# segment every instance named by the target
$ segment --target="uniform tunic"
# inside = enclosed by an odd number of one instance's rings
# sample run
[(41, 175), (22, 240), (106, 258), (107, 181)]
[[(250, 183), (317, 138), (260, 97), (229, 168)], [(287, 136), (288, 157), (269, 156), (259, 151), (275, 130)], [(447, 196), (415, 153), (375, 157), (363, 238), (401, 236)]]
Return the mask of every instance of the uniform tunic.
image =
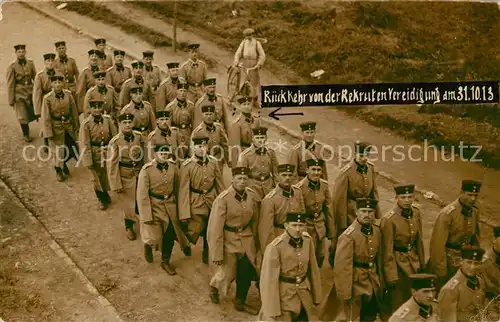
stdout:
[(253, 117), (247, 117), (241, 114), (231, 123), (228, 134), (230, 150), (230, 157), (231, 167), (235, 167), (237, 165), (239, 154), (251, 146), (253, 134), (252, 129), (255, 125), (255, 121)]
[(190, 140), (193, 129), (194, 129), (193, 122), (194, 104), (190, 101), (186, 100), (183, 104), (175, 98), (173, 101), (168, 104), (165, 108), (165, 110), (170, 112), (170, 125), (179, 129), (179, 138), (180, 146), (184, 146), (184, 147), (177, 157), (181, 159), (187, 157), (187, 149), (190, 145)]
[(99, 71), (99, 66), (97, 65), (95, 66), (88, 66), (83, 69), (79, 75), (77, 80), (76, 91), (76, 95), (75, 99), (77, 103), (79, 113), (83, 113), (85, 109), (84, 101), (87, 91), (91, 88), (96, 85), (95, 79), (93, 75), (95, 72)]
[[(234, 59), (235, 63), (237, 64), (241, 62), (245, 68), (252, 68), (259, 64), (259, 66), (263, 66), (266, 56), (261, 44), (257, 39), (253, 38), (249, 39), (244, 39), (240, 44), (235, 54)], [(251, 97), (258, 97), (260, 93), (260, 78), (258, 69), (254, 69), (249, 72), (249, 80), (252, 86), (253, 91)]]
[(130, 103), (131, 99), (130, 89), (133, 87), (142, 86), (143, 88), (143, 99), (152, 105), (153, 112), (156, 112), (154, 99), (153, 92), (152, 88), (150, 84), (143, 79), (145, 78), (138, 79), (133, 76), (126, 80), (122, 85), (121, 90), (119, 96), (119, 104), (123, 107), (129, 103)]
[[(123, 83), (128, 79), (132, 77), (131, 70), (129, 67), (123, 66), (119, 66), (115, 64), (115, 65), (111, 67), (106, 70), (106, 84), (109, 85), (113, 86), (116, 92), (116, 93), (120, 94)], [(125, 104), (128, 103), (127, 101)]]
[(144, 76), (143, 76), (146, 82), (148, 82), (151, 86), (153, 90), (153, 94), (156, 94), (157, 89), (159, 88), (160, 84), (162, 81), (162, 76), (161, 71), (158, 65), (154, 64), (149, 68), (146, 64), (144, 67)]
[[(142, 106), (140, 106), (132, 101), (127, 104), (121, 109), (120, 114), (130, 113), (134, 115), (134, 117), (132, 125), (134, 130), (146, 136), (155, 129), (156, 125), (156, 121), (153, 109), (149, 103), (145, 101), (142, 101)], [(144, 151), (145, 154), (148, 151)]]
[(159, 87), (156, 93), (156, 102), (157, 110), (160, 111), (165, 109), (165, 107), (177, 97), (177, 86), (179, 79), (177, 78), (173, 79), (172, 77), (168, 77), (161, 82)]
[(207, 68), (206, 63), (200, 60), (195, 61), (189, 59), (181, 65), (179, 69), (179, 76), (185, 79), (189, 86), (188, 90), (187, 99), (193, 102), (197, 102), (197, 101), (203, 94), (203, 82), (207, 77), (208, 72)]
[(101, 70), (106, 70), (111, 67), (113, 66), (113, 60), (111, 55), (108, 55), (104, 53), (106, 52), (102, 52), (102, 53), (104, 57), (98, 57), (98, 65), (100, 66)]
[[(358, 170), (358, 165), (354, 159), (345, 166), (341, 169), (338, 176), (335, 180), (332, 199), (333, 210), (337, 228), (341, 230), (345, 229), (353, 222), (356, 217), (356, 198), (371, 198), (379, 200), (376, 182), (376, 175), (374, 165), (368, 161), (365, 172), (361, 173)], [(378, 204), (375, 215), (377, 219), (381, 217), (380, 208)]]
[(250, 168), (249, 187), (256, 191), (260, 198), (263, 199), (276, 185), (276, 179), (278, 175), (278, 163), (275, 151), (267, 148), (261, 149), (256, 149), (253, 145), (241, 153), (239, 157), (238, 166)]
[(106, 167), (106, 160), (109, 141), (117, 134), (117, 130), (112, 119), (107, 115), (103, 115), (101, 122), (96, 121), (94, 116), (90, 115), (82, 122), (79, 133), (79, 146), (81, 150), (81, 161), (82, 166), (87, 167), (92, 166), (91, 171), (93, 176), (94, 190), (101, 191), (108, 191), (110, 190)]
[(215, 105), (215, 121), (221, 124), (226, 132), (228, 131), (231, 118), (228, 104), (224, 100), (223, 96), (219, 94), (215, 94), (213, 98), (209, 97), (209, 95), (205, 93), (195, 104), (194, 113), (194, 119), (193, 124), (196, 126), (203, 122), (202, 110), (201, 107), (205, 105)]
[(97, 99), (104, 101), (103, 107), (104, 113), (110, 115), (114, 122), (117, 118), (117, 114), (120, 110), (120, 107), (118, 103), (118, 95), (115, 91), (113, 87), (109, 85), (104, 85), (102, 88), (96, 85), (89, 89), (85, 95), (84, 104), (84, 108), (83, 110), (86, 116), (90, 114), (90, 109), (88, 106), (89, 101)]
[(478, 208), (473, 207), (471, 213), (467, 213), (467, 216), (462, 213), (463, 207), (458, 199), (457, 199), (440, 211), (433, 228), (430, 244), (430, 258), (429, 263), (434, 273), (442, 279), (448, 280), (456, 273), (461, 264), (461, 248), (471, 245), (479, 248), (479, 229), (480, 213)]
[[(315, 315), (313, 309), (313, 304), (320, 304), (323, 295), (321, 282), (320, 272), (315, 255), (314, 244), (308, 234), (304, 232), (302, 245), (292, 245), (290, 237), (287, 232), (283, 232), (282, 234), (272, 241), (266, 249), (263, 260), (260, 281), (260, 290), (262, 305), (261, 311), (259, 314), (259, 320), (263, 321), (273, 317), (277, 320), (291, 321), (291, 314), (298, 315), (302, 308), (306, 311), (309, 321), (317, 321), (318, 319)], [(290, 281), (295, 279), (295, 283)]]
[(32, 96), (33, 94), (33, 85), (34, 79), (37, 73), (33, 61), (29, 59), (25, 59), (23, 64), (20, 64), (19, 60), (12, 62), (8, 67), (6, 75), (7, 97), (9, 106), (13, 106), (18, 120), (22, 124), (26, 124), (30, 122), (34, 119), (33, 100)]
[(108, 152), (107, 165), (108, 177), (111, 191), (115, 191), (123, 189), (123, 192), (118, 194), (122, 208), (124, 219), (133, 221), (137, 220), (135, 215), (136, 195), (136, 186), (139, 173), (144, 163), (142, 154), (145, 150), (145, 138), (140, 132), (132, 131), (133, 136), (131, 141), (127, 141), (125, 135), (121, 132), (112, 138), (109, 144)]
[[(288, 163), (294, 165), (296, 170), (294, 174), (295, 176), (295, 182), (299, 181), (307, 175), (307, 167), (306, 160), (311, 158), (316, 159), (325, 159), (328, 150), (331, 154), (331, 150), (329, 150), (319, 142), (315, 141), (306, 148), (306, 144), (303, 140), (295, 145), (290, 152), (288, 156)], [(321, 178), (328, 181), (328, 177), (326, 163), (322, 167), (322, 173)]]
[(412, 297), (403, 304), (403, 305), (399, 307), (390, 318), (387, 322), (402, 322), (406, 321), (411, 322), (419, 321), (438, 322), (438, 307), (435, 303), (431, 303), (432, 310), (428, 313), (417, 303), (413, 297)]
[(156, 127), (154, 131), (151, 132), (148, 136), (148, 151), (147, 160), (151, 161), (155, 158), (154, 145), (169, 145), (173, 154), (173, 156), (175, 161), (175, 152), (178, 147), (178, 128), (171, 127), (166, 131), (161, 130), (160, 128)]
[(488, 301), (491, 302), (488, 307), (488, 312), (491, 320), (496, 321), (500, 318), (500, 254), (495, 252), (492, 248), (488, 249), (483, 257), (483, 262), (480, 275), (483, 279), (485, 283), (485, 290)]
[(259, 197), (253, 190), (247, 187), (241, 199), (232, 185), (227, 190), (223, 191), (214, 201), (208, 224), (207, 237), (209, 245), (211, 261), (223, 261), (222, 265), (217, 267), (217, 272), (210, 281), (210, 285), (217, 288), (224, 296), (227, 295), (229, 285), (235, 280), (236, 276), (237, 255), (246, 255), (255, 268), (257, 248), (256, 247), (256, 239), (259, 211)]
[(270, 243), (283, 232), (286, 219), (288, 213), (293, 212), (304, 213), (305, 211), (304, 199), (301, 190), (297, 187), (291, 185), (291, 192), (287, 192), (278, 185), (269, 193), (268, 193), (262, 201), (259, 222), (259, 237), (261, 252), (264, 253), (267, 246)]
[(216, 158), (220, 167), (222, 172), (224, 163), (229, 159), (228, 152), (229, 151), (227, 134), (224, 130), (223, 126), (219, 123), (214, 123), (210, 126), (203, 122), (196, 127), (193, 131), (191, 137), (200, 136), (205, 136), (209, 138), (208, 145), (208, 150), (209, 154)]
[(47, 94), (52, 90), (51, 81), (51, 76), (55, 74), (55, 70), (50, 70), (44, 69), (36, 74), (33, 87), (33, 102), (35, 115), (40, 115), (41, 113), (43, 97)]
[(76, 99), (76, 83), (79, 76), (79, 70), (76, 63), (75, 59), (71, 57), (66, 56), (63, 58), (59, 56), (55, 59), (54, 64), (54, 68), (65, 76), (65, 80), (67, 87), (72, 93), (74, 98)]
[(189, 246), (189, 242), (182, 231), (178, 216), (177, 209), (178, 168), (175, 162), (171, 159), (167, 161), (168, 169), (164, 170), (157, 167), (158, 163), (155, 159), (145, 164), (140, 173), (138, 178), (137, 191), (137, 201), (141, 224), (141, 236), (144, 244), (152, 245), (161, 244), (162, 235), (167, 229), (169, 224), (171, 223), (180, 246), (182, 250)]

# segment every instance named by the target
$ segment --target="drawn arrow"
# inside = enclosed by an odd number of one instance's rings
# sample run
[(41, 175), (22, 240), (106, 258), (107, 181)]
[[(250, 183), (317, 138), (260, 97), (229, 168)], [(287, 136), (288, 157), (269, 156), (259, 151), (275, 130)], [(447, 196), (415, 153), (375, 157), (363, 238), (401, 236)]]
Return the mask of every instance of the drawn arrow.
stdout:
[(277, 114), (278, 111), (281, 110), (281, 107), (271, 112), (268, 116), (275, 119), (275, 120), (279, 120), (278, 116), (284, 116), (299, 115), (303, 116), (304, 114), (302, 112), (298, 113), (281, 113)]

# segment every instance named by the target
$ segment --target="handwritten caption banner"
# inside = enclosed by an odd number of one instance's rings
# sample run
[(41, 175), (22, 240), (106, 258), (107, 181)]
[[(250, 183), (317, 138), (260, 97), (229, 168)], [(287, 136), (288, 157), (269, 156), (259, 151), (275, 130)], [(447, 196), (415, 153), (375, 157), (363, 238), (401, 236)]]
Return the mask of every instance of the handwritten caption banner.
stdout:
[(273, 85), (261, 87), (262, 101), (262, 107), (283, 107), (349, 105), (384, 105), (427, 104), (464, 104), (499, 103), (499, 82), (489, 81), (482, 82), (414, 83), (389, 83), (357, 84), (309, 85)]

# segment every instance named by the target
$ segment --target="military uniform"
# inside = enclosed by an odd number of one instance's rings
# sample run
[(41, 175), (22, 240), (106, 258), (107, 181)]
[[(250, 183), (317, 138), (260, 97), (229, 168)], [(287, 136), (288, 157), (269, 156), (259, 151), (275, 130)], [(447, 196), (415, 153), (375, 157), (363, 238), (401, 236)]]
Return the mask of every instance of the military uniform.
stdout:
[[(215, 106), (215, 121), (221, 124), (225, 132), (227, 133), (229, 128), (230, 121), (230, 117), (227, 104), (221, 94), (214, 93), (212, 96), (212, 94), (204, 93), (198, 100), (195, 104), (194, 113), (194, 119), (193, 124), (196, 126), (202, 123), (202, 106), (209, 105)], [(204, 86), (216, 86), (216, 79), (214, 78), (204, 80)]]
[[(133, 76), (126, 80), (122, 85), (121, 90), (119, 96), (119, 104), (123, 107), (131, 101), (130, 90), (140, 85), (143, 89), (143, 94), (144, 99), (154, 107), (155, 102), (153, 102), (154, 99), (152, 87), (149, 83), (145, 81), (144, 77)], [(145, 65), (141, 62), (135, 61), (130, 65), (134, 68), (140, 68)], [(154, 108), (152, 112), (157, 112)]]
[[(211, 279), (210, 284), (214, 293), (221, 292), (225, 297), (231, 283), (236, 279), (236, 305), (238, 310), (243, 310), (246, 299), (252, 280), (257, 280), (256, 257), (257, 252), (256, 239), (259, 210), (259, 196), (251, 189), (246, 187), (242, 193), (237, 191), (234, 186), (230, 186), (215, 199), (208, 223), (207, 236), (210, 252), (210, 258), (212, 262), (222, 262)], [(249, 169), (243, 168), (236, 168), (232, 171), (232, 175), (248, 175)], [(219, 302), (216, 296), (215, 303)]]
[[(397, 204), (386, 215), (381, 218), (381, 227), (384, 249), (384, 271), (386, 283), (394, 283), (394, 288), (391, 292), (391, 313), (408, 300), (411, 296), (411, 290), (407, 287), (410, 283), (410, 275), (422, 272), (425, 267), (425, 258), (423, 242), (422, 218), (420, 209), (414, 204), (409, 208), (402, 208)], [(414, 185), (399, 185), (394, 188), (397, 195), (410, 193), (414, 194)]]
[[(119, 197), (128, 238), (133, 241), (136, 237), (134, 230), (134, 224), (137, 220), (136, 216), (137, 212), (136, 203), (136, 186), (139, 173), (144, 163), (145, 139), (141, 133), (136, 131), (132, 131), (126, 134), (121, 131), (109, 141), (107, 164), (108, 177), (111, 190), (117, 192)], [(133, 114), (120, 114), (118, 120), (133, 120)]]
[[(54, 64), (54, 68), (60, 72), (61, 74), (65, 76), (66, 85), (66, 89), (70, 90), (74, 98), (76, 99), (76, 82), (79, 77), (79, 70), (76, 63), (75, 59), (66, 55), (65, 57), (58, 56), (55, 60)], [(56, 49), (61, 46), (66, 46), (66, 43), (63, 41), (59, 41), (55, 43)]]
[[(151, 106), (147, 101), (143, 101), (139, 104), (134, 102), (135, 101), (131, 101), (121, 109), (120, 114), (124, 114), (129, 113), (134, 115), (133, 124), (133, 130), (139, 132), (143, 135), (147, 136), (150, 132), (154, 130), (156, 126), (155, 114)], [(132, 88), (131, 92), (139, 91), (139, 92), (143, 89), (137, 85), (136, 87)]]
[[(170, 127), (164, 131), (157, 126), (148, 136), (148, 159), (151, 160), (154, 158), (154, 154), (153, 147), (159, 145), (165, 145), (169, 146), (172, 152), (172, 157), (175, 161), (175, 152), (179, 146), (178, 129), (174, 127)], [(170, 117), (170, 113), (167, 111), (158, 111), (156, 114), (156, 118), (166, 117)]]
[[(212, 205), (216, 197), (225, 189), (223, 181), (222, 173), (215, 158), (209, 155), (201, 159), (194, 155), (192, 157), (184, 161), (180, 167), (179, 200), (179, 217), (184, 223), (183, 229), (191, 243), (196, 244), (200, 235), (202, 235), (204, 240), (203, 255), (203, 261), (208, 264), (208, 246), (206, 238), (206, 230)], [(193, 144), (200, 144), (208, 142), (208, 137), (192, 137)]]
[[(320, 272), (315, 255), (314, 244), (310, 236), (304, 232), (301, 238), (293, 238), (286, 230), (271, 242), (266, 249), (264, 254), (260, 279), (260, 291), (262, 306), (258, 321), (264, 321), (272, 318), (277, 321), (317, 321), (318, 319), (312, 306), (321, 303), (323, 293)], [(304, 222), (306, 215), (299, 213), (288, 213), (286, 222)]]
[[(488, 310), (489, 318), (494, 321), (498, 321), (500, 318), (500, 252), (496, 251), (494, 246), (487, 250), (484, 256), (480, 274), (485, 283), (485, 291), (487, 299), (489, 301)], [(497, 242), (500, 237), (500, 226), (494, 227), (494, 237)]]
[[(131, 70), (130, 68), (122, 64), (118, 65), (116, 62), (114, 65), (106, 70), (106, 84), (114, 87), (116, 94), (120, 94), (123, 83), (128, 79), (132, 77)], [(115, 50), (113, 55), (117, 56), (118, 55), (125, 56), (125, 52), (121, 50)]]
[[(153, 92), (153, 97), (156, 97), (156, 94), (161, 82), (162, 82), (162, 75), (159, 66), (154, 64), (148, 65), (145, 62), (144, 69), (144, 77), (145, 81), (149, 83), (151, 85)], [(152, 51), (146, 51), (144, 52), (143, 53), (143, 58), (151, 57), (152, 58), (154, 54)], [(157, 101), (153, 100), (152, 104), (155, 105)]]
[[(158, 110), (164, 109), (167, 105), (169, 103), (174, 100), (177, 96), (177, 86), (178, 82), (186, 80), (175, 77), (169, 76), (161, 82), (157, 91), (156, 96), (156, 105)], [(167, 67), (170, 69), (174, 69), (179, 67), (179, 63), (175, 63), (167, 63)]]
[[(98, 64), (100, 65), (100, 69), (105, 71), (112, 66), (113, 66), (113, 61), (110, 55), (106, 55), (105, 51), (101, 51), (97, 50), (98, 54)], [(100, 44), (106, 44), (106, 40), (102, 38), (100, 38), (95, 40), (95, 44), (96, 46)]]
[[(270, 243), (283, 232), (287, 213), (292, 212), (296, 212), (305, 213), (305, 206), (303, 196), (301, 191), (299, 188), (292, 185), (288, 191), (283, 189), (278, 183), (275, 188), (265, 196), (266, 197), (262, 200), (259, 224), (259, 237), (261, 252), (264, 253), (266, 247)], [(287, 164), (282, 164), (278, 166), (278, 172), (293, 172), (295, 166)]]
[[(45, 69), (37, 73), (35, 77), (33, 89), (33, 103), (34, 107), (35, 115), (41, 115), (43, 97), (47, 94), (52, 90), (51, 81), (51, 77), (55, 75), (56, 71), (55, 69), (49, 70), (45, 68)], [(55, 53), (54, 56), (55, 58)]]
[[(93, 176), (94, 190), (97, 197), (103, 210), (112, 202), (108, 192), (110, 190), (106, 167), (107, 148), (110, 140), (117, 134), (117, 130), (113, 121), (109, 115), (101, 115), (98, 117), (90, 115), (82, 122), (79, 133), (79, 146), (82, 150), (81, 161), (83, 166), (90, 167)], [(99, 106), (103, 107), (105, 101), (99, 100), (90, 100), (88, 106)]]
[[(77, 80), (76, 91), (76, 95), (75, 99), (78, 106), (78, 109), (80, 114), (84, 112), (85, 105), (84, 104), (85, 95), (89, 89), (96, 85), (94, 74), (100, 70), (99, 64), (91, 66), (90, 65), (86, 67), (81, 71)], [(89, 56), (94, 55), (92, 54), (97, 54), (97, 50), (92, 49), (88, 51)]]
[[(187, 96), (187, 100), (195, 102), (203, 95), (203, 88), (202, 86), (204, 81), (207, 77), (208, 71), (206, 63), (198, 59), (195, 61), (189, 59), (180, 66), (179, 73), (179, 77), (183, 77), (189, 86)], [(199, 44), (192, 44), (187, 47), (192, 50), (196, 50), (199, 48)]]
[[(478, 208), (474, 207), (469, 207), (462, 205), (459, 198), (440, 211), (434, 225), (430, 242), (430, 255), (429, 264), (434, 274), (439, 275), (441, 286), (456, 273), (461, 264), (461, 258), (460, 254), (462, 247), (479, 246), (479, 232), (480, 212)], [(476, 183), (463, 180), (462, 189), (479, 191), (480, 185)]]
[[(306, 213), (310, 214), (310, 217), (307, 221), (307, 228), (308, 232), (311, 237), (315, 247), (318, 264), (321, 268), (325, 255), (324, 251), (326, 246), (325, 243), (326, 239), (331, 240), (331, 248), (334, 249), (336, 244), (336, 232), (335, 223), (331, 206), (331, 196), (328, 182), (323, 179), (313, 183), (307, 176), (295, 185), (301, 190), (303, 196)], [(307, 166), (323, 166), (325, 161), (321, 160), (307, 159)]]
[[(239, 154), (251, 146), (252, 142), (252, 128), (256, 127), (257, 123), (253, 116), (250, 114), (250, 110), (248, 109), (242, 111), (242, 112), (230, 125), (228, 136), (229, 140), (230, 151), (230, 156), (231, 168), (237, 165)], [(249, 97), (239, 98), (238, 102), (242, 105), (251, 101)]]
[[(92, 100), (101, 100), (104, 102), (103, 109), (103, 114), (109, 115), (116, 125), (116, 120), (117, 114), (120, 110), (120, 107), (118, 103), (118, 96), (113, 87), (109, 85), (99, 86), (100, 85), (95, 85), (87, 91), (84, 100), (84, 107), (85, 105), (84, 114), (86, 118), (90, 112), (88, 106), (88, 102)], [(105, 77), (106, 73), (103, 71), (94, 74), (94, 78)]]
[[(34, 113), (32, 97), (33, 93), (33, 85), (34, 79), (37, 73), (35, 66), (32, 60), (24, 58), (25, 59), (18, 59), (9, 65), (6, 76), (8, 104), (14, 108), (18, 120), (21, 125), (25, 137), (29, 137), (29, 123), (34, 120)], [(20, 49), (25, 49), (25, 45), (16, 45), (14, 47), (16, 51)]]
[[(455, 274), (441, 289), (438, 296), (439, 308), (439, 321), (455, 321), (459, 322), (466, 321), (476, 321), (481, 320), (480, 315), (485, 305), (485, 284), (483, 279), (478, 276), (468, 276), (463, 273), (462, 270), (458, 270)], [(469, 259), (477, 261), (481, 261), (484, 254), (484, 250), (479, 248), (470, 248), (461, 250), (462, 258)]]

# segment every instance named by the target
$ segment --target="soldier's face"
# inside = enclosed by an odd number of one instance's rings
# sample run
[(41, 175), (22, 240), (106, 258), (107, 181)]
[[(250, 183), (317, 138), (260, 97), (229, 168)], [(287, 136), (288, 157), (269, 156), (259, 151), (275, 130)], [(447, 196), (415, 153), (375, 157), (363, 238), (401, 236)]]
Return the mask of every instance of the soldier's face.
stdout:
[(120, 64), (118, 65), (123, 64), (124, 58), (124, 56), (120, 55), (116, 55), (115, 58), (115, 63)]
[(292, 173), (290, 172), (281, 172), (278, 177), (278, 183), (286, 188), (290, 188), (291, 184), (292, 177)]
[(423, 304), (426, 305), (431, 305), (436, 296), (436, 289), (434, 288), (425, 288), (417, 290), (412, 290), (412, 293), (415, 298), (418, 302)]
[(62, 81), (58, 80), (51, 82), (51, 84), (54, 90), (58, 92), (60, 92), (62, 90), (64, 85)]
[(26, 49), (19, 49), (15, 51), (15, 53), (18, 59), (22, 59), (25, 58), (26, 54)]
[(415, 199), (415, 195), (411, 193), (407, 194), (396, 195), (397, 203), (398, 205), (403, 208), (410, 208)]
[(46, 59), (44, 62), (46, 68), (49, 69), (53, 69), (54, 67), (54, 59)]
[(301, 237), (304, 232), (306, 231), (306, 227), (305, 223), (297, 222), (288, 222), (284, 224), (285, 228), (288, 232), (293, 238), (297, 238)]
[(202, 157), (206, 155), (208, 150), (208, 147), (206, 142), (198, 144), (193, 144), (193, 150), (196, 156), (198, 157)]
[(105, 77), (99, 76), (101, 77), (95, 78), (96, 82), (97, 85), (102, 87), (103, 86), (105, 85)]
[(356, 160), (359, 164), (363, 165), (367, 164), (368, 160), (368, 155), (366, 154), (357, 154), (356, 156)]
[(179, 77), (178, 76), (179, 69), (177, 68), (171, 68), (170, 70), (169, 68), (169, 73), (170, 77), (175, 78)]
[(478, 193), (468, 192), (462, 192), (462, 194), (460, 198), (462, 202), (463, 203), (468, 206), (474, 206), (477, 200), (479, 195)]
[(192, 50), (191, 53), (191, 59), (195, 61), (198, 59), (199, 55), (198, 50)]
[(167, 130), (168, 128), (168, 124), (169, 118), (167, 117), (162, 117), (157, 119), (157, 124), (159, 128), (163, 130)]
[(90, 64), (94, 66), (95, 65), (97, 64), (98, 58), (97, 54), (92, 54), (90, 55), (89, 56), (89, 60)]
[(132, 70), (133, 75), (136, 76), (142, 76), (143, 74), (143, 67), (133, 67)]
[(375, 213), (374, 209), (368, 208), (359, 208), (361, 209), (357, 209), (356, 214), (357, 212), (357, 218), (360, 223), (366, 225), (370, 224), (373, 222)]
[(131, 120), (122, 120), (119, 125), (120, 126), (120, 130), (124, 133), (130, 133), (132, 131), (132, 127), (133, 121)]
[(257, 148), (259, 148), (263, 147), (266, 143), (267, 139), (267, 135), (253, 135), (253, 138), (252, 138), (254, 146)]
[(243, 113), (247, 113), (247, 114), (251, 113), (252, 107), (252, 103), (250, 102), (246, 102), (241, 104), (240, 103), (240, 108), (242, 112)]
[(462, 262), (461, 268), (463, 273), (468, 276), (475, 276), (477, 273), (481, 265), (481, 262), (479, 261), (468, 259), (463, 259)]
[(155, 158), (161, 163), (166, 163), (167, 161), (170, 157), (170, 151), (166, 150), (161, 150), (163, 151), (156, 151), (155, 154)]
[(248, 179), (249, 179), (247, 175), (238, 174), (233, 176), (232, 181), (234, 189), (238, 191), (238, 192), (242, 192), (248, 185)]
[(312, 142), (314, 140), (316, 131), (314, 130), (306, 130), (302, 132), (303, 140), (306, 142)]
[(177, 98), (183, 101), (186, 99), (187, 94), (187, 90), (183, 88), (177, 90)]
[(57, 52), (59, 56), (60, 56), (64, 57), (66, 54), (67, 49), (66, 46), (58, 46), (56, 49)]
[(149, 57), (145, 57), (147, 58), (143, 58), (143, 62), (147, 65), (148, 65), (148, 66), (152, 64), (153, 58)]
[(142, 101), (143, 97), (143, 93), (141, 92), (131, 92), (131, 97), (133, 102), (136, 103), (140, 103)]
[(103, 111), (103, 110), (102, 106), (94, 106), (90, 108), (91, 112), (92, 115), (97, 116), (102, 115)]
[(211, 124), (214, 122), (215, 118), (215, 114), (212, 112), (204, 112), (203, 115), (203, 119), (206, 123)]
[(96, 46), (97, 50), (102, 51), (100, 52), (104, 52), (104, 51), (106, 47), (106, 45), (101, 43), (97, 45)]
[(207, 85), (206, 84), (205, 89), (208, 94), (214, 94), (216, 89), (216, 86), (214, 85)]
[(322, 174), (322, 168), (319, 166), (310, 166), (309, 168), (308, 166), (307, 172), (309, 179), (313, 181), (318, 181), (320, 178)]

